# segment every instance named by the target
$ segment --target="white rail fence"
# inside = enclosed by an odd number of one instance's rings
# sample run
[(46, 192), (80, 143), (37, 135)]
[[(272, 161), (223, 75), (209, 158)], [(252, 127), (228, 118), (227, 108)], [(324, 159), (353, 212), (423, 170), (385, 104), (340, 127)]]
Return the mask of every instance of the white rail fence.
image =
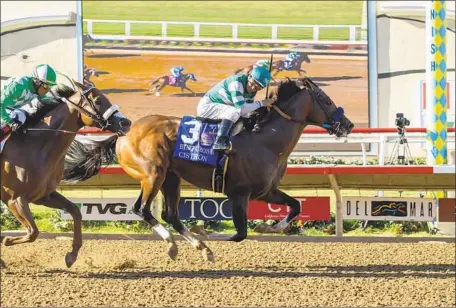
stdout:
[[(318, 42), (327, 42), (329, 43), (334, 41), (346, 43), (367, 43), (361, 39), (361, 25), (305, 25), (283, 24), (260, 24), (201, 22), (181, 22), (157, 21), (102, 20), (84, 19), (87, 33), (95, 38), (114, 38), (143, 39), (172, 39), (185, 38), (195, 40), (222, 40), (235, 42), (248, 39), (284, 42), (289, 41), (293, 42), (310, 40)], [(124, 25), (121, 27), (115, 27), (116, 30), (104, 30), (102, 25), (100, 30), (94, 31), (94, 24), (113, 24)], [(327, 34), (322, 35), (321, 30)], [(131, 28), (135, 28), (133, 32)]]
[[(368, 165), (368, 156), (378, 157), (380, 167), (388, 164), (388, 159), (392, 154), (389, 148), (396, 143), (399, 139), (397, 132), (387, 132), (385, 128), (382, 132), (354, 132), (347, 137), (336, 138), (334, 135), (329, 135), (326, 133), (319, 133), (311, 132), (302, 134), (298, 142), (300, 144), (307, 144), (311, 145), (320, 144), (359, 144), (361, 152), (357, 151), (344, 151), (328, 150), (319, 152), (315, 151), (296, 150), (291, 153), (290, 158), (302, 157), (311, 155), (328, 156), (349, 156), (351, 157), (362, 156), (363, 165)], [(425, 154), (426, 144), (426, 132), (415, 132), (413, 131), (406, 134), (407, 143), (411, 145), (415, 145), (415, 151), (411, 148), (412, 156), (417, 157), (422, 156), (418, 154)], [(88, 130), (88, 136), (84, 135), (75, 136), (79, 141), (84, 142), (87, 140), (104, 140), (113, 134), (109, 134), (96, 132), (90, 133)], [(456, 143), (454, 130), (447, 133), (447, 138), (449, 157), (455, 150)], [(376, 143), (379, 147), (376, 153), (368, 151), (368, 146)]]

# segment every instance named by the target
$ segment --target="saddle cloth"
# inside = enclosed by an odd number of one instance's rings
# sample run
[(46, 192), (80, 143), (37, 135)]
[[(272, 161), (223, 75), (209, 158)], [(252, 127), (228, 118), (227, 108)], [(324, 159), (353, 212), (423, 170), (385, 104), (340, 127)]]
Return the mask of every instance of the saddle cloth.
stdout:
[(190, 161), (197, 162), (209, 165), (215, 168), (218, 166), (222, 166), (225, 158), (225, 154), (218, 162), (218, 154), (212, 150), (212, 146), (215, 141), (220, 124), (207, 121), (202, 121), (192, 116), (184, 116), (180, 122), (173, 156), (174, 157)]
[(178, 84), (179, 80), (179, 77), (169, 76), (169, 81), (168, 81), (170, 86), (174, 86)]

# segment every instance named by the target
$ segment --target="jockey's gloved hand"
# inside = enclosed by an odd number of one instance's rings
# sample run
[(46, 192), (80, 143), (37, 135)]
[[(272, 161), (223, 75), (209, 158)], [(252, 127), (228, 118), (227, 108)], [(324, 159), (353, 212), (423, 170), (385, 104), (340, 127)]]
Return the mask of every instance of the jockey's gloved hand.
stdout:
[(263, 107), (271, 107), (273, 105), (274, 101), (274, 99), (270, 98), (268, 98), (262, 101), (263, 105)]
[(25, 112), (15, 109), (17, 110), (13, 110), (10, 114), (10, 117), (13, 122), (19, 126), (23, 125), (25, 122), (27, 117), (26, 116)]

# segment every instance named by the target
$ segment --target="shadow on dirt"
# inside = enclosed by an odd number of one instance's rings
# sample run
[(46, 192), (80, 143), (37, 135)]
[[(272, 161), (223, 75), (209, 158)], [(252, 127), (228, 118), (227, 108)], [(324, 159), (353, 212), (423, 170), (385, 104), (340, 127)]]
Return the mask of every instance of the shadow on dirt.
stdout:
[(113, 94), (128, 93), (132, 93), (147, 92), (147, 90), (145, 89), (116, 89), (112, 88), (110, 89), (101, 89), (101, 91), (105, 94)]
[(196, 92), (194, 93), (190, 93), (186, 92), (188, 93), (181, 93), (171, 94), (168, 96), (173, 97), (203, 97), (206, 93), (204, 92), (199, 92), (201, 93)]
[(147, 268), (137, 268), (134, 270), (129, 269), (123, 271), (100, 273), (93, 273), (87, 272), (81, 273), (58, 269), (46, 270), (45, 274), (53, 275), (60, 273), (80, 278), (113, 279), (130, 279), (153, 278), (201, 278), (222, 279), (234, 277), (255, 277), (278, 278), (383, 278), (427, 278), (446, 279), (455, 277), (455, 271), (454, 264), (429, 264), (427, 265), (383, 265), (361, 266), (311, 266), (307, 267), (259, 266), (250, 269), (236, 270), (207, 270), (181, 271), (166, 271), (154, 272)]
[(120, 53), (118, 54), (112, 53), (108, 54), (91, 54), (86, 56), (89, 58), (119, 58), (132, 57), (139, 56), (136, 54), (126, 54)]

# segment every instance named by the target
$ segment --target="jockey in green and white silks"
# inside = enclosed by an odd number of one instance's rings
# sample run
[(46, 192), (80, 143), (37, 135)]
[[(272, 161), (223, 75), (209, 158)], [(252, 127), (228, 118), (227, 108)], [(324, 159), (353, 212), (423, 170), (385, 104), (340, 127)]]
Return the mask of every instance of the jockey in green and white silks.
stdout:
[[(56, 74), (53, 68), (45, 64), (37, 66), (32, 72), (32, 76), (14, 77), (8, 79), (2, 88), (0, 110), (1, 112), (0, 141), (15, 128), (22, 126), (26, 121), (28, 117), (37, 113), (46, 104), (55, 103), (46, 96), (51, 86), (56, 85)], [(12, 111), (7, 109), (8, 107), (13, 109)]]
[(223, 151), (230, 148), (230, 132), (234, 123), (238, 121), (241, 116), (247, 118), (251, 115), (254, 110), (272, 105), (273, 99), (267, 99), (263, 101), (253, 101), (256, 93), (268, 85), (271, 79), (270, 71), (262, 66), (255, 66), (248, 75), (241, 74), (228, 77), (212, 88), (200, 101), (197, 107), (197, 116), (217, 120), (222, 120), (220, 128), (213, 146), (214, 151)]

